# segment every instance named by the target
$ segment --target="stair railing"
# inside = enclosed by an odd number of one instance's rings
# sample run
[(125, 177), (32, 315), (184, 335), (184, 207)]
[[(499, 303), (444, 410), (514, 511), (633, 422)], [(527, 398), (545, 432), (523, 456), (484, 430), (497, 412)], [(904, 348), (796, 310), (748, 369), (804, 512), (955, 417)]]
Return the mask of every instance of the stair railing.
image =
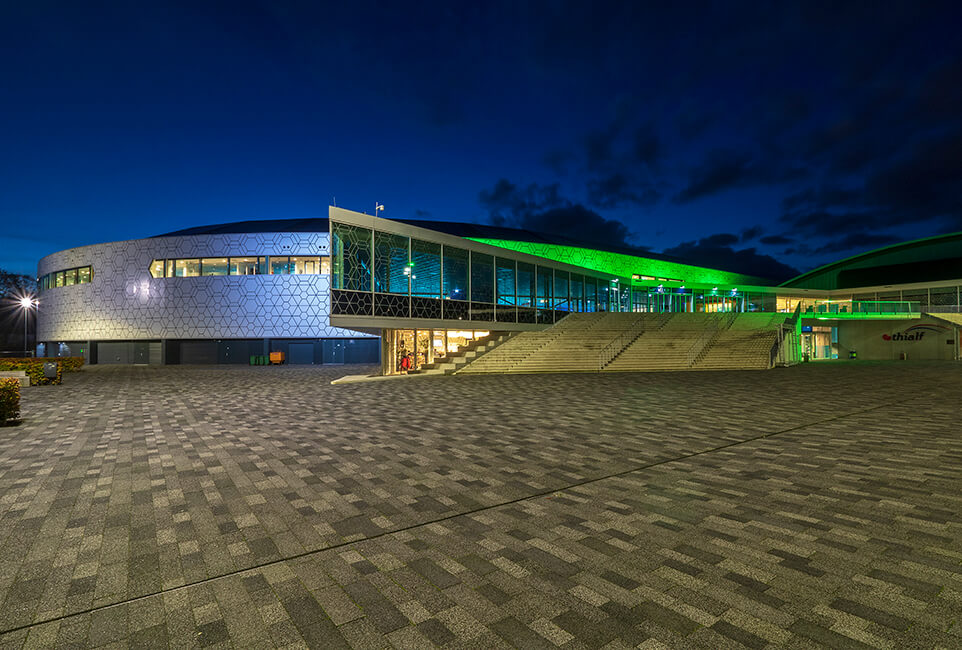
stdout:
[(640, 316), (628, 329), (599, 351), (598, 360), (598, 370), (600, 371), (625, 349), (630, 345), (646, 331), (644, 316)]

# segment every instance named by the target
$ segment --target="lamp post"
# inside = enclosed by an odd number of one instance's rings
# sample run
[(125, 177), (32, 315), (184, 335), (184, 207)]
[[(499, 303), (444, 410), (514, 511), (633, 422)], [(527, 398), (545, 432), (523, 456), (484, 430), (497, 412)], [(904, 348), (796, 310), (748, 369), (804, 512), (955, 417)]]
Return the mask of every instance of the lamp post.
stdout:
[(23, 341), (24, 345), (24, 350), (25, 356), (28, 352), (27, 344), (28, 322), (28, 312), (39, 305), (39, 301), (29, 296), (25, 296), (20, 299), (20, 305), (23, 311), (24, 323), (24, 337)]

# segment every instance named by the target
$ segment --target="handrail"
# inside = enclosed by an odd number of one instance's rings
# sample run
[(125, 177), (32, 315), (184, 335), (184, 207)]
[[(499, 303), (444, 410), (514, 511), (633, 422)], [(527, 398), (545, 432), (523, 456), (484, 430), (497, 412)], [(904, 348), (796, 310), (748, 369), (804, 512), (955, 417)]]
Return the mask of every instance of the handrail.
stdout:
[(644, 316), (639, 316), (632, 326), (599, 351), (598, 360), (598, 370), (600, 371), (629, 345), (646, 331), (644, 327), (645, 321)]

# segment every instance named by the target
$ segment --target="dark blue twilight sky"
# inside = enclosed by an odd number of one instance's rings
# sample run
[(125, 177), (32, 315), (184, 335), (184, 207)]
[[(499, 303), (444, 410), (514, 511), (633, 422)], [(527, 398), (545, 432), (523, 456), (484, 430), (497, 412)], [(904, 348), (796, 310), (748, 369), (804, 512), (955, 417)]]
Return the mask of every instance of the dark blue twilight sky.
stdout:
[(962, 13), (957, 2), (644, 3), (406, 2), (58, 2), (3, 2), (0, 30), (0, 267), (33, 274), (38, 257), (71, 246), (152, 235), (196, 225), (247, 219), (325, 216), (328, 203), (369, 213), (379, 200), (387, 217), (494, 222), (650, 248), (717, 266), (783, 278), (799, 270), (890, 243), (962, 229)]

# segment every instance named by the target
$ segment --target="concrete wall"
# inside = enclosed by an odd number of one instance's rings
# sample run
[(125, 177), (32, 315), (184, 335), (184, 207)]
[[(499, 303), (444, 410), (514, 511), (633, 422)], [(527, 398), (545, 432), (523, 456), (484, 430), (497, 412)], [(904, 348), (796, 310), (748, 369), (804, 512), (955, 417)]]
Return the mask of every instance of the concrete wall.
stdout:
[(951, 360), (955, 358), (957, 341), (956, 328), (949, 324), (935, 319), (923, 318), (909, 321), (853, 321), (840, 323), (838, 327), (839, 356), (844, 359), (853, 348), (857, 353), (860, 360), (896, 360), (904, 353), (909, 360)]

